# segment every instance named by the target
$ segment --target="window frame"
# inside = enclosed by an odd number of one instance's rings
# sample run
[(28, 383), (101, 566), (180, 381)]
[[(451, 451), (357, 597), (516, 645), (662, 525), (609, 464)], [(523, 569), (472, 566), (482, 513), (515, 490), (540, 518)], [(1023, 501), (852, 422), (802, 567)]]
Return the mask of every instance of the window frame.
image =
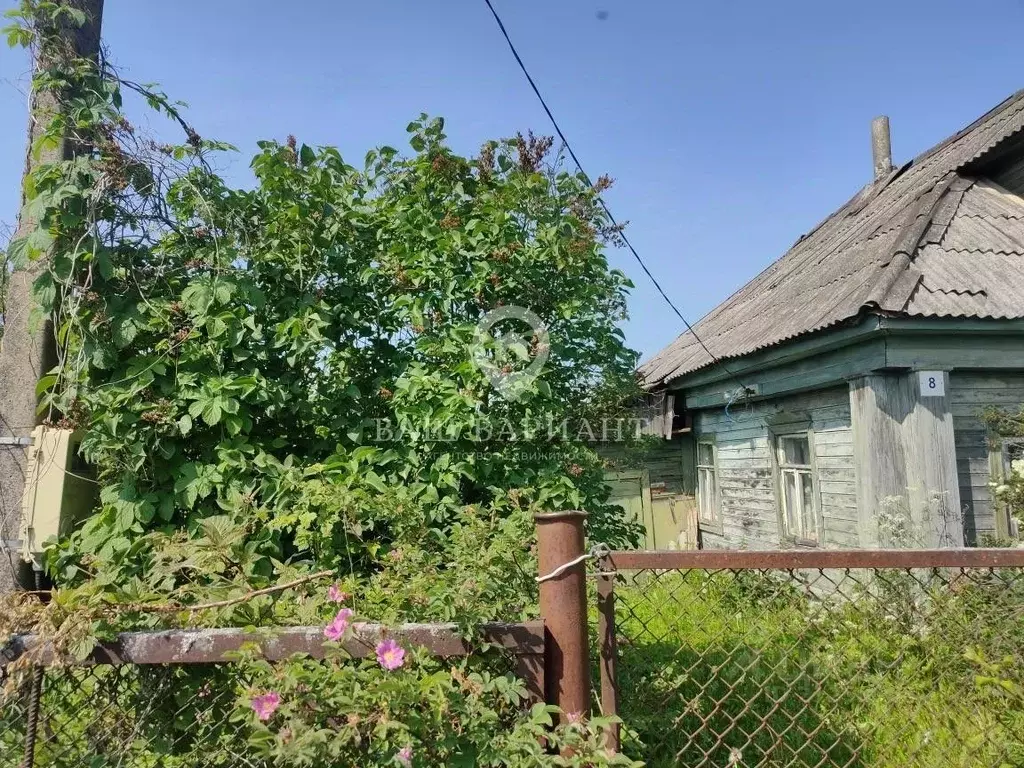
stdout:
[[(781, 426), (771, 430), (771, 451), (780, 542), (784, 545), (788, 544), (803, 547), (824, 547), (824, 529), (818, 472), (815, 459), (814, 435), (812, 429), (794, 426)], [(793, 474), (798, 480), (803, 476), (809, 476), (811, 485), (811, 501), (812, 507), (810, 519), (814, 522), (816, 538), (798, 535), (791, 530), (786, 502), (785, 479), (787, 474)], [(782, 457), (783, 441), (788, 438), (798, 438), (807, 441), (808, 463), (799, 465), (785, 463)], [(803, 482), (799, 481), (800, 498), (802, 507), (802, 494)]]
[[(695, 469), (698, 528), (719, 535), (723, 535), (723, 518), (721, 506), (721, 496), (719, 484), (717, 441), (715, 435), (698, 435), (695, 444)], [(701, 491), (701, 474), (710, 474), (710, 483), (712, 490), (710, 509), (712, 515), (710, 519), (704, 517), (704, 500)], [(704, 444), (711, 447), (712, 464), (701, 463), (701, 448)]]

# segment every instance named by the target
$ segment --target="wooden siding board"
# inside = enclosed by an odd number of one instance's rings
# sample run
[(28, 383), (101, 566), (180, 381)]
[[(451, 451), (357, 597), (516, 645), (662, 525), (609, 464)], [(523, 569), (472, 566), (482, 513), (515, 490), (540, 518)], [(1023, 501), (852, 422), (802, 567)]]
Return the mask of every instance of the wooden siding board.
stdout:
[(852, 456), (844, 455), (827, 455), (819, 454), (818, 459), (818, 465), (819, 471), (823, 473), (832, 470), (842, 470), (847, 472), (854, 467)]
[[(920, 394), (915, 372), (891, 371), (864, 376), (851, 383), (862, 523), (863, 546), (915, 545), (928, 547), (963, 546), (962, 510), (955, 458), (954, 424), (950, 410), (950, 386), (946, 384), (945, 395), (924, 397)], [(892, 539), (888, 527), (880, 525), (882, 511), (902, 516), (909, 525), (909, 540)], [(948, 373), (942, 372), (943, 381), (948, 383)]]
[(979, 543), (982, 536), (997, 534), (996, 510), (989, 485), (992, 480), (987, 430), (980, 416), (986, 407), (1017, 408), (1024, 405), (1024, 373), (1017, 374), (1004, 372), (955, 371), (950, 374), (951, 410), (954, 416), (958, 478), (962, 503), (965, 509), (965, 532), (971, 543)]
[(721, 406), (698, 411), (695, 416), (695, 433), (714, 435), (717, 447), (719, 494), (723, 520), (722, 533), (704, 532), (704, 547), (764, 549), (779, 548), (781, 537), (768, 423), (773, 415), (782, 412), (809, 419), (814, 435), (814, 461), (818, 469), (817, 492), (824, 529), (825, 546), (856, 546), (856, 505), (852, 438), (848, 388), (843, 385), (823, 390), (815, 390), (759, 402), (745, 407), (732, 407), (728, 417)]
[(951, 333), (944, 336), (926, 336), (922, 335), (892, 336), (886, 347), (886, 365), (895, 368), (934, 369), (1004, 368), (1016, 361), (1016, 365), (1024, 365), (1024, 336), (1018, 335), (999, 336), (995, 335), (972, 338), (959, 334)]
[(687, 485), (684, 464), (684, 446), (683, 441), (677, 439), (662, 441), (644, 453), (628, 454), (621, 444), (599, 445), (597, 452), (609, 465), (609, 471), (645, 468), (649, 473), (651, 485), (664, 484), (665, 491), (671, 493), (682, 493)]
[[(753, 373), (744, 379), (745, 383), (757, 383), (762, 397), (787, 398), (794, 392), (813, 397), (836, 386), (862, 371), (885, 366), (885, 339), (876, 338), (864, 343), (828, 352), (809, 358)], [(730, 380), (686, 390), (685, 403), (688, 408), (717, 408), (724, 405), (726, 392), (735, 391), (736, 383)], [(734, 406), (731, 410), (740, 413), (741, 407)]]

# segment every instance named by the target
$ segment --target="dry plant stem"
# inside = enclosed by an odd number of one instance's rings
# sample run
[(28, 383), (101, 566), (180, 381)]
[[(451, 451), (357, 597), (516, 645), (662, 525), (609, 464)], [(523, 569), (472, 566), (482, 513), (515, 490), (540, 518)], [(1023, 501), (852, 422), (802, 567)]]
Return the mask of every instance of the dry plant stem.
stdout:
[(175, 603), (157, 604), (130, 604), (120, 607), (124, 611), (160, 612), (158, 613), (183, 611), (194, 612), (205, 610), (225, 607), (245, 602), (259, 596), (273, 593), (293, 588), (312, 581), (334, 575), (334, 570), (324, 570), (286, 583), (251, 591), (241, 596), (233, 598), (187, 606)]

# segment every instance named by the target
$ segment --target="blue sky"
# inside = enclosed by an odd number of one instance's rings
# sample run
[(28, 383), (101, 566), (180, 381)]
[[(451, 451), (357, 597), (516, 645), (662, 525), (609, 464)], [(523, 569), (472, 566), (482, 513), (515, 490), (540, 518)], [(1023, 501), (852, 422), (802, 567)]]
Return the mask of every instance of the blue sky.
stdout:
[[(883, 112), (892, 118), (894, 160), (903, 162), (971, 121), (1024, 84), (1024, 50), (1015, 42), (1024, 26), (1024, 4), (1018, 0), (879, 2), (670, 2), (666, 0), (493, 0), (516, 43), (591, 176), (608, 173), (618, 181), (606, 198), (645, 260), (684, 314), (693, 322), (766, 266), (871, 178), (870, 119)], [(158, 81), (171, 96), (190, 102), (189, 117), (203, 135), (230, 141), (242, 151), (225, 169), (233, 182), (248, 182), (248, 159), (258, 139), (294, 135), (308, 144), (336, 144), (347, 157), (360, 158), (371, 145), (404, 142), (406, 123), (423, 111), (445, 117), (455, 149), (472, 153), (483, 140), (529, 129), (550, 134), (551, 128), (501, 38), (482, 0), (334, 0), (176, 0), (172, 2), (107, 0), (103, 37), (114, 62), (133, 80)], [(0, 222), (14, 223), (22, 161), (29, 62), (23, 53), (2, 50), (0, 63)], [(680, 324), (625, 250), (617, 250), (610, 259), (636, 282), (626, 334), (631, 346), (649, 356), (680, 333)], [(171, 129), (157, 119), (151, 125), (157, 133)]]

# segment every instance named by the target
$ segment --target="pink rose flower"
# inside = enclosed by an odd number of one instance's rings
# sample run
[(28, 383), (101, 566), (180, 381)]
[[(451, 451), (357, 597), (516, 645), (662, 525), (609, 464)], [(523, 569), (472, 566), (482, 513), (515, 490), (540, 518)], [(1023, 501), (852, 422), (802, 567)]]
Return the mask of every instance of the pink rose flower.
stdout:
[(395, 756), (395, 759), (404, 766), (410, 766), (411, 764), (413, 751), (411, 746), (407, 745), (397, 752)]
[(376, 654), (379, 664), (386, 670), (391, 671), (402, 667), (404, 663), (405, 651), (393, 638), (386, 638), (376, 645)]
[(251, 703), (251, 707), (261, 721), (269, 720), (281, 703), (281, 698), (278, 692), (274, 691), (269, 692), (252, 697)]
[(340, 639), (348, 629), (353, 612), (351, 608), (341, 608), (334, 618), (324, 629), (324, 634), (329, 640), (336, 641)]
[(327, 595), (329, 601), (339, 603), (343, 602), (348, 599), (349, 595), (341, 590), (338, 584), (334, 583), (328, 588)]

